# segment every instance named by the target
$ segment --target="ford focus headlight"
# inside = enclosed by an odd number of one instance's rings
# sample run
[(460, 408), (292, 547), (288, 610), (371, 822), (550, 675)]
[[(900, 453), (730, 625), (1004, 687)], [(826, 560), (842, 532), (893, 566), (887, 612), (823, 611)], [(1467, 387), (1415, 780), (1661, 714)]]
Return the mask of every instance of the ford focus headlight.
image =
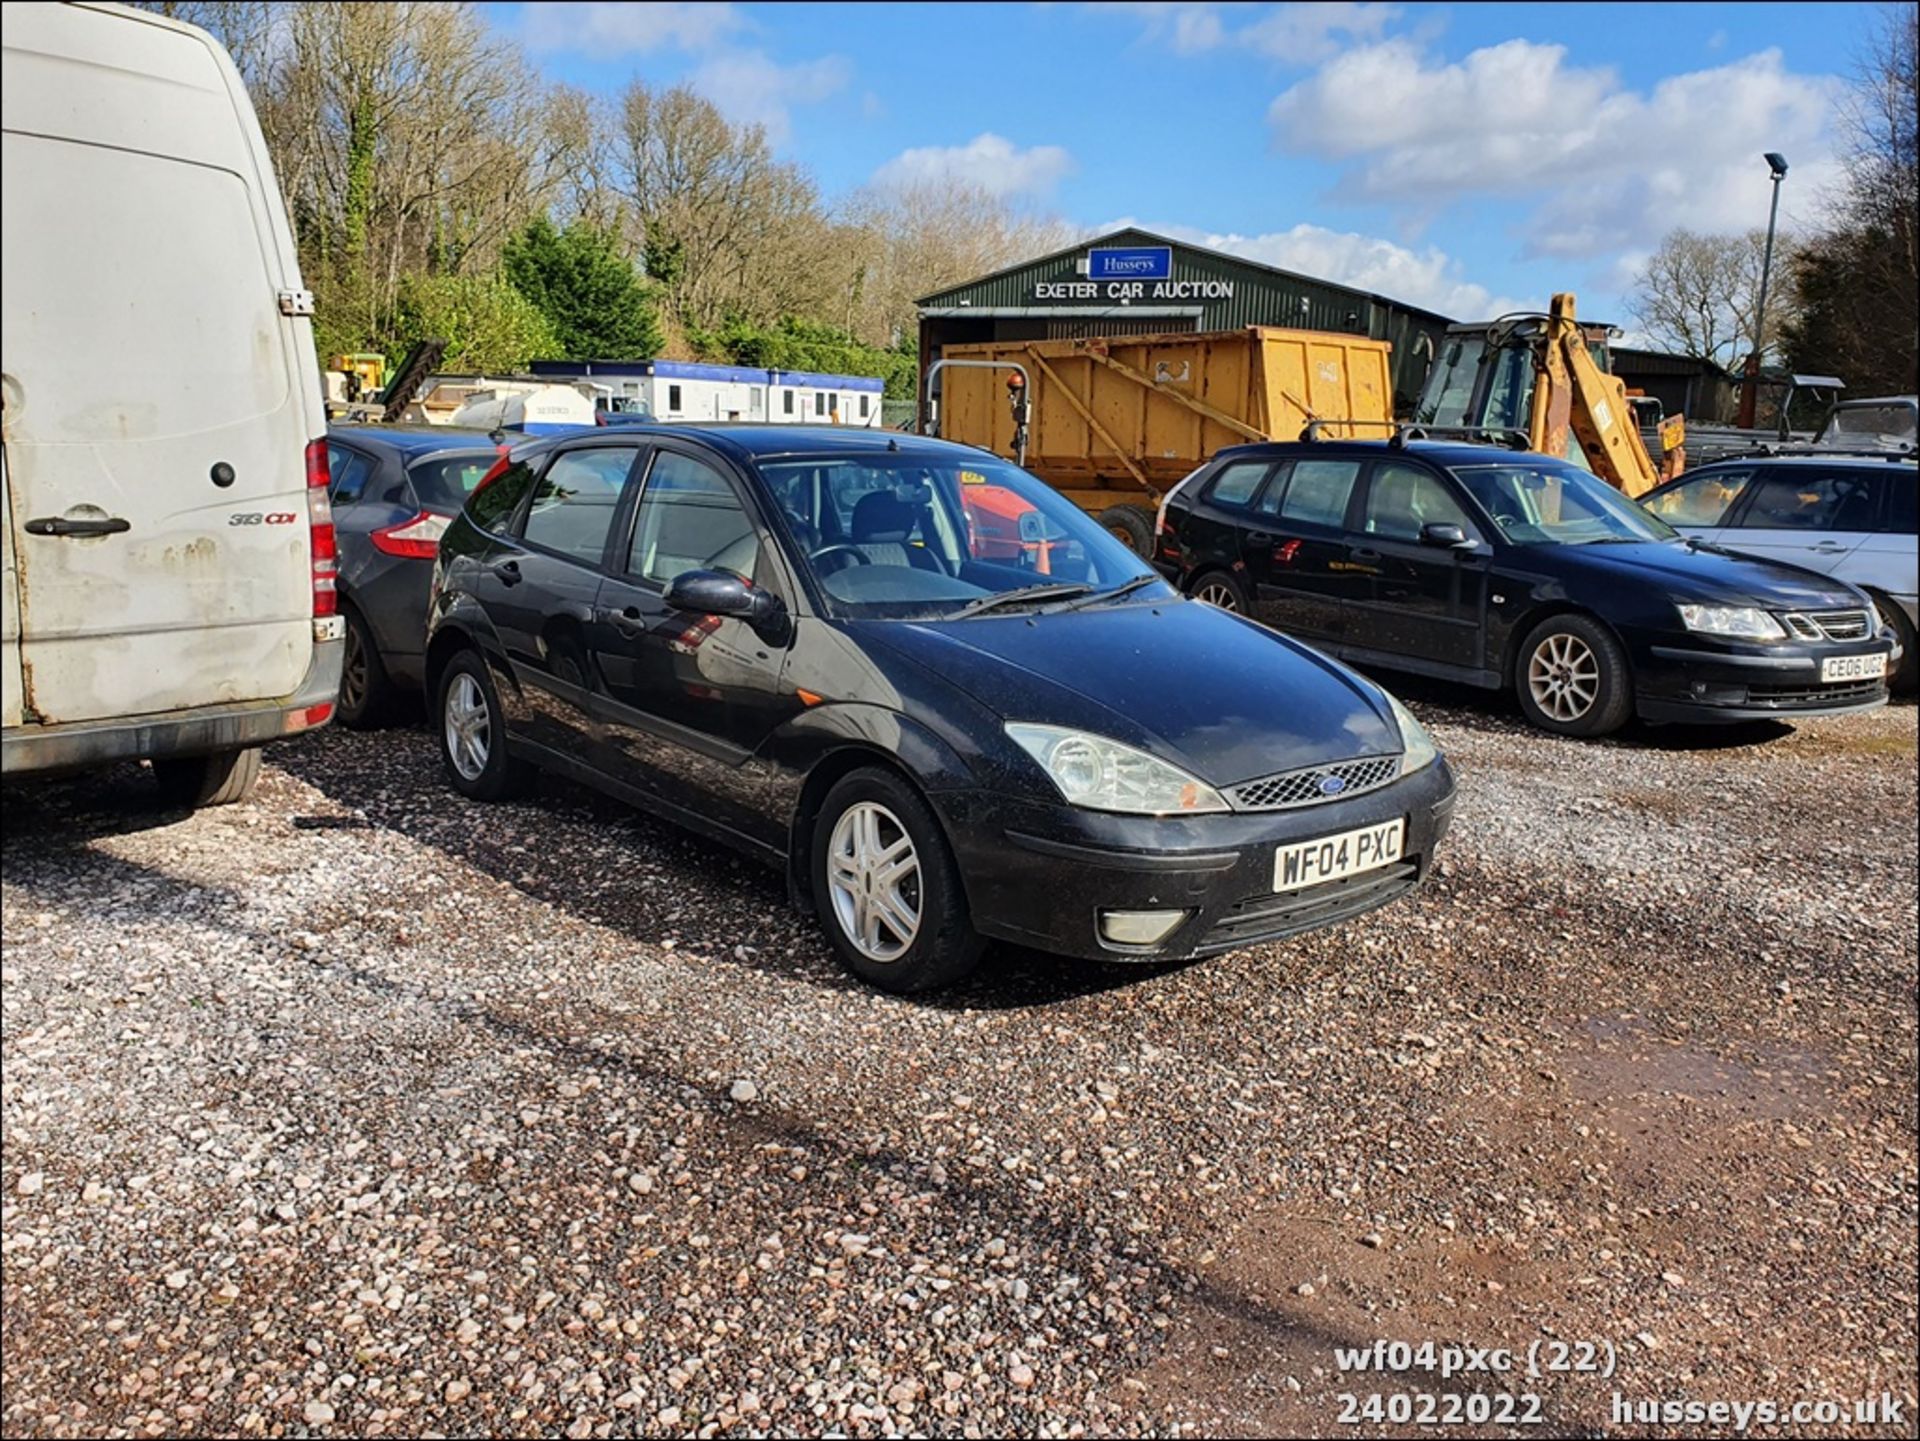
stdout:
[(1195, 814), (1225, 811), (1230, 808), (1217, 791), (1177, 767), (1144, 752), (1103, 737), (1065, 728), (1029, 723), (1007, 723), (1005, 733), (1038, 762), (1067, 802), (1087, 809), (1146, 815)]
[(1773, 616), (1756, 607), (1744, 607), (1682, 604), (1677, 607), (1684, 626), (1688, 630), (1697, 633), (1752, 640), (1777, 640), (1787, 634)]
[(1400, 774), (1409, 774), (1430, 764), (1438, 758), (1439, 752), (1428, 732), (1398, 698), (1383, 690), (1399, 729), (1404, 751)]

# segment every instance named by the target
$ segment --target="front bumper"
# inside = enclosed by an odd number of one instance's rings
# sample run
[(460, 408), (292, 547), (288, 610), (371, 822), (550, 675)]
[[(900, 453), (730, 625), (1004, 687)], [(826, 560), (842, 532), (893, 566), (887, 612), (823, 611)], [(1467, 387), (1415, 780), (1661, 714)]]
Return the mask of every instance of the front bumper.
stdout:
[[(954, 844), (976, 930), (990, 937), (1058, 954), (1119, 961), (1178, 961), (1276, 940), (1334, 924), (1392, 901), (1423, 883), (1451, 819), (1455, 783), (1444, 759), (1380, 789), (1354, 798), (1288, 810), (1164, 818), (1107, 814), (973, 790), (932, 796)], [(1275, 848), (1395, 819), (1406, 818), (1402, 857), (1385, 867), (1294, 891), (1273, 891)], [(1184, 910), (1185, 920), (1153, 946), (1120, 946), (1101, 936), (1102, 912)]]
[(344, 651), (344, 632), (337, 616), (316, 621), (309, 669), (296, 692), (288, 696), (145, 715), (50, 725), (23, 725), (0, 732), (0, 771), (9, 776), (81, 770), (127, 760), (180, 758), (243, 750), (326, 725), (338, 697)]
[[(1896, 670), (1902, 649), (1890, 631), (1883, 628), (1875, 639), (1846, 643), (1765, 642), (1761, 643), (1722, 642), (1699, 636), (1649, 638), (1635, 653), (1636, 710), (1646, 720), (1703, 723), (1771, 718), (1837, 715), (1874, 709), (1887, 703), (1887, 678)], [(1826, 682), (1821, 679), (1822, 663), (1829, 657), (1883, 656), (1885, 673), (1878, 679)]]

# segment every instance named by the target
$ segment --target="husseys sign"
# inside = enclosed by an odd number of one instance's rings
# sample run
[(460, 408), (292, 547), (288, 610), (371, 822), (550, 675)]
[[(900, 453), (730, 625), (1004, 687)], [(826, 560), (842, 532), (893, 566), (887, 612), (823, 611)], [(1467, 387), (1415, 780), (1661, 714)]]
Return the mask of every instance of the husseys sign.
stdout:
[(1032, 297), (1038, 301), (1103, 300), (1117, 302), (1157, 300), (1232, 299), (1233, 282), (1218, 280), (1173, 280), (1171, 247), (1108, 247), (1089, 250), (1086, 279), (1035, 284)]

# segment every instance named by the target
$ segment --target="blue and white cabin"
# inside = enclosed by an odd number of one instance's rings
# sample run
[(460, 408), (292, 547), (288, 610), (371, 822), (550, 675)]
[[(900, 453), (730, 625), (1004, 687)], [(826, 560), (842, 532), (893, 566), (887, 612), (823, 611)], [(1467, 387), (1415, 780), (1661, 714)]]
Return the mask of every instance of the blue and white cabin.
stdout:
[(588, 380), (618, 400), (630, 400), (657, 419), (708, 422), (743, 421), (782, 424), (835, 424), (866, 428), (881, 428), (883, 381), (874, 378), (677, 361), (535, 361), (530, 369), (537, 375), (551, 379)]

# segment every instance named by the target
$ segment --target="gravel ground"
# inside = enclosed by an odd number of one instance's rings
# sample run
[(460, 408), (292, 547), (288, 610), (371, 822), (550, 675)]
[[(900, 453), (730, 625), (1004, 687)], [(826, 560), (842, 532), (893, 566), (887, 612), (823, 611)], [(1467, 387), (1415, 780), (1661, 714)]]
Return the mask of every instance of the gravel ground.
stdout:
[(1618, 1374), (1387, 1383), (1387, 1389), (1537, 1391), (1548, 1435), (1615, 1430), (1608, 1398), (1845, 1399), (1883, 1391), (1916, 1405), (1916, 710), (1718, 735), (1637, 731), (1612, 744), (1566, 744), (1527, 731), (1507, 708), (1406, 687), (1458, 768), (1463, 795), (1439, 879), (1415, 898), (1325, 934), (1153, 973), (998, 950), (966, 989), (929, 999), (884, 998), (846, 979), (770, 873), (560, 782), (527, 804), (478, 808), (448, 791), (423, 733), (324, 733), (278, 751), (250, 803), (187, 818), (156, 812), (142, 772), (9, 790), (4, 815), (3, 1431), (8, 1435), (829, 1434), (1269, 1434), (1331, 1428), (1341, 1393), (1383, 1386), (1335, 1373), (1332, 1349), (1386, 1338), (1518, 1347), (1546, 1338), (1611, 1344)]

